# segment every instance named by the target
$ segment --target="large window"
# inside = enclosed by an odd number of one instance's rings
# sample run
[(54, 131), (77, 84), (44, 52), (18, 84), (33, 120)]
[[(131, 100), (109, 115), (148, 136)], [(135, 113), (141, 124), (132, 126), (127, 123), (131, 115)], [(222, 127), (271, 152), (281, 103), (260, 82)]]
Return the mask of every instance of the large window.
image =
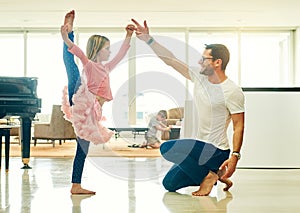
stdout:
[(291, 67), (292, 63), (291, 62), (292, 58), (291, 51), (291, 32), (251, 32), (247, 33), (245, 32), (241, 34), (241, 85), (245, 87), (276, 87), (291, 86), (293, 81), (292, 76), (293, 76)]
[[(292, 49), (291, 31), (267, 32), (217, 32), (211, 31), (213, 32), (191, 32), (189, 35), (189, 46), (197, 48), (203, 48), (204, 44), (217, 43), (221, 43), (226, 45), (230, 52), (230, 60), (225, 73), (234, 81), (243, 87), (273, 87), (292, 86), (293, 80), (293, 73), (292, 60), (293, 56), (291, 55)], [(190, 54), (190, 63), (194, 65), (196, 60), (194, 59), (195, 57)]]
[[(140, 124), (146, 121), (149, 116), (163, 109), (167, 110), (171, 108), (180, 107), (184, 106), (186, 87), (186, 82), (184, 77), (163, 62), (155, 55), (150, 47), (144, 42), (137, 40), (136, 45), (136, 89), (137, 87), (136, 96), (136, 111), (143, 114), (143, 119), (137, 119), (137, 123)], [(186, 63), (186, 49), (185, 34), (183, 33), (170, 32), (172, 33), (153, 33), (155, 39), (170, 50), (177, 58)]]
[(42, 99), (42, 112), (47, 114), (51, 113), (53, 103), (54, 104), (61, 104), (63, 87), (67, 84), (67, 77), (62, 57), (62, 45), (63, 45), (61, 37), (59, 33), (28, 33), (27, 44), (27, 64), (28, 76), (33, 77), (38, 77), (38, 97)]
[(0, 76), (11, 76), (15, 77), (24, 75), (24, 38), (23, 34), (0, 34), (0, 45), (1, 49), (0, 54), (1, 61), (0, 68)]
[[(259, 31), (231, 30), (173, 29), (169, 31), (165, 29), (155, 29), (151, 31), (155, 39), (173, 52), (175, 56), (190, 66), (199, 67), (198, 61), (204, 49), (204, 44), (217, 43), (223, 43), (230, 49), (231, 58), (226, 70), (226, 74), (241, 87), (295, 87), (297, 82), (295, 67), (299, 66), (294, 54), (297, 50), (294, 41), (299, 37), (294, 37), (294, 30), (276, 31), (263, 29)], [(103, 113), (112, 125), (135, 124), (139, 125), (145, 123), (147, 116), (160, 110), (183, 106), (192, 93), (192, 84), (172, 68), (163, 63), (153, 52), (149, 46), (133, 36), (129, 53), (113, 71), (110, 75), (111, 88), (114, 100), (104, 105)], [(39, 30), (10, 33), (0, 32), (1, 53), (0, 76), (25, 76), (38, 78), (38, 95), (42, 100), (42, 113), (50, 114), (53, 104), (61, 104), (62, 90), (67, 83), (67, 77), (62, 58), (62, 39), (58, 30)], [(104, 35), (110, 39), (111, 47), (111, 53), (110, 60), (114, 57), (123, 41), (126, 32), (120, 29), (96, 29), (92, 30), (84, 29), (75, 33), (75, 42), (85, 51), (88, 38), (93, 34)], [(82, 71), (82, 64), (77, 58), (78, 69)]]

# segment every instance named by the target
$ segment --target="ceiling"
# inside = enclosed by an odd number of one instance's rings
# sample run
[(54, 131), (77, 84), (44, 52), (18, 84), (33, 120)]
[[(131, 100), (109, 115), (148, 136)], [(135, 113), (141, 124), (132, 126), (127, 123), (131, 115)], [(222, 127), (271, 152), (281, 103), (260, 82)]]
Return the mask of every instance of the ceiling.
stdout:
[(68, 10), (75, 9), (76, 13), (75, 27), (122, 27), (130, 23), (130, 19), (134, 18), (142, 22), (145, 18), (151, 27), (241, 27), (282, 27), (295, 28), (300, 26), (300, 0), (254, 0), (250, 1), (236, 0), (149, 0), (109, 0), (107, 1), (95, 0), (0, 0), (0, 28), (57, 28), (62, 24), (64, 15)]

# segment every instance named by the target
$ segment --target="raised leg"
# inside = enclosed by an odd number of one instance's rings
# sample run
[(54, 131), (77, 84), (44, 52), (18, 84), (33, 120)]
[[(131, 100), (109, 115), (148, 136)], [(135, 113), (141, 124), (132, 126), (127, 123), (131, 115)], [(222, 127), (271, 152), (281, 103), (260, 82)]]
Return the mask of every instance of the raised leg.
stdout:
[[(73, 105), (72, 100), (73, 95), (76, 91), (78, 88), (80, 84), (80, 75), (78, 67), (74, 59), (74, 55), (68, 51), (68, 47), (64, 42), (63, 49), (63, 59), (66, 69), (68, 80), (68, 89), (69, 99), (70, 105)], [(65, 17), (64, 24), (67, 24), (69, 29), (69, 33), (68, 35), (71, 41), (74, 41), (73, 24), (75, 16), (75, 14), (73, 10), (68, 13), (67, 13)]]

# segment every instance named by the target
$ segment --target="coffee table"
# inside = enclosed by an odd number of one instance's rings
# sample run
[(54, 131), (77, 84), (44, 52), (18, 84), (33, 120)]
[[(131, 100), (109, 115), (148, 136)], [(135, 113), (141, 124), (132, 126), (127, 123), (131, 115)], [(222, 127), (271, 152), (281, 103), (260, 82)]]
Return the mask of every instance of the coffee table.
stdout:
[(124, 131), (128, 131), (133, 132), (131, 133), (135, 136), (133, 137), (136, 138), (136, 135), (143, 134), (145, 134), (148, 130), (148, 128), (146, 127), (110, 127), (109, 129), (113, 131), (115, 131), (115, 138), (118, 139), (116, 138), (120, 137), (120, 132)]

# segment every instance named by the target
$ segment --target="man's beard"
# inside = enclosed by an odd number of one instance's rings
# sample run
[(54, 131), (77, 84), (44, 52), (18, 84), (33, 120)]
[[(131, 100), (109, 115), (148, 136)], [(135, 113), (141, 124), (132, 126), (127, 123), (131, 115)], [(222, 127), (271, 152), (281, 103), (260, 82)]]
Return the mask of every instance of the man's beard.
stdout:
[(202, 68), (200, 71), (200, 74), (207, 75), (205, 76), (209, 76), (213, 75), (214, 71), (215, 70), (211, 67), (204, 67), (206, 68)]

